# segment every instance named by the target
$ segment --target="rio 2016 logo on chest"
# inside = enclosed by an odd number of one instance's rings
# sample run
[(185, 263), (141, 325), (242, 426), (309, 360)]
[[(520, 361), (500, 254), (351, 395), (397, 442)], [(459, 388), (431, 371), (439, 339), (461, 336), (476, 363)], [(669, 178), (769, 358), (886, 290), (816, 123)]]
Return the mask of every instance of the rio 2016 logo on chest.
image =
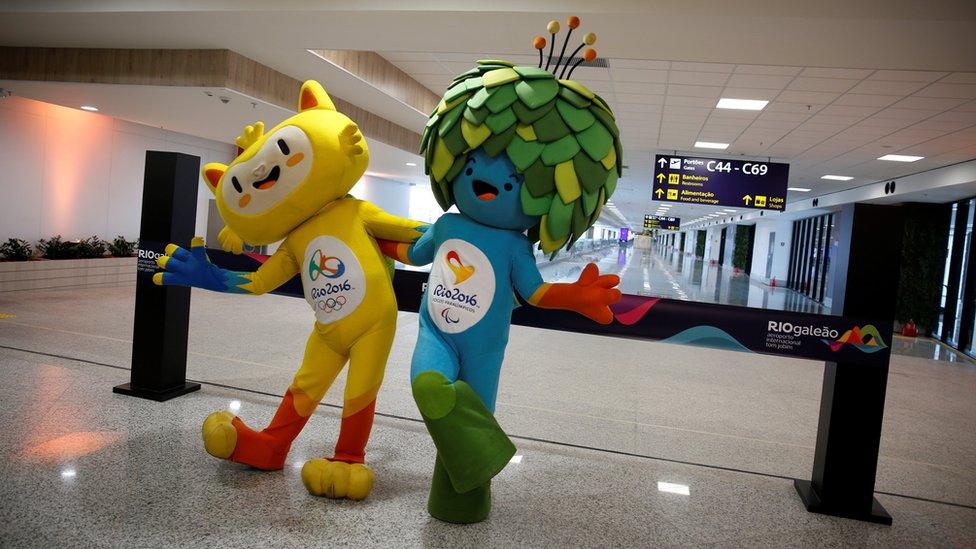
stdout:
[(324, 324), (331, 323), (346, 317), (354, 311), (362, 301), (365, 293), (365, 279), (363, 270), (357, 258), (346, 244), (332, 236), (321, 236), (312, 240), (307, 246), (302, 271), (303, 285), (306, 299), (314, 310), (318, 321)]
[(495, 289), (495, 278), (491, 264), (483, 252), (468, 242), (458, 239), (451, 239), (446, 241), (439, 247), (433, 263), (427, 290), (427, 300), (428, 312), (435, 325), (445, 333), (460, 333), (473, 326), (484, 317), (490, 307)]

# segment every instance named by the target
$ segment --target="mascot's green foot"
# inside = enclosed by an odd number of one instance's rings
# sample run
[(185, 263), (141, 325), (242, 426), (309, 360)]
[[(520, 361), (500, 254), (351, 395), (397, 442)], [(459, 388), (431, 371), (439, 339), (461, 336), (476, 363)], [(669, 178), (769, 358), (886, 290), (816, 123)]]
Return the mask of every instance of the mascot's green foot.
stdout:
[(438, 451), (439, 459), (456, 493), (464, 493), (484, 486), (507, 465), (517, 450), (475, 391), (464, 381), (451, 382), (439, 372), (428, 371), (417, 375), (412, 384), (413, 394), (426, 425)]
[(464, 493), (456, 492), (439, 456), (435, 463), (434, 473), (427, 507), (431, 516), (445, 522), (460, 524), (468, 524), (480, 522), (487, 518), (491, 509), (491, 501), (490, 482)]

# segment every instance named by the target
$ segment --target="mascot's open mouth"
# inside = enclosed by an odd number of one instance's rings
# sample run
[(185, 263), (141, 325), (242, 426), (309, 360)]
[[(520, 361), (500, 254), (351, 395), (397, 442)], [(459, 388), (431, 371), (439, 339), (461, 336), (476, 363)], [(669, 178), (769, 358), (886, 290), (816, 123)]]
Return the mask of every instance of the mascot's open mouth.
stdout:
[(280, 170), (279, 166), (275, 166), (264, 179), (252, 183), (253, 187), (257, 189), (264, 190), (271, 188), (276, 184), (280, 176)]
[(480, 200), (487, 201), (495, 199), (498, 195), (498, 188), (482, 180), (476, 180), (473, 181), (473, 189), (475, 194)]

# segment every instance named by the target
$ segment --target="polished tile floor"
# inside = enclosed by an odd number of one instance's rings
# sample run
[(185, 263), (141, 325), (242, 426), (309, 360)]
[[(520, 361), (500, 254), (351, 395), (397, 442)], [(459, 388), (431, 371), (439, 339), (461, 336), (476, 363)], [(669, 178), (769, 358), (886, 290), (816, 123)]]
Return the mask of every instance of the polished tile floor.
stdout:
[[(404, 313), (377, 407), (379, 412), (368, 458), (378, 475), (375, 492), (365, 503), (340, 503), (308, 497), (295, 468), (305, 459), (327, 453), (335, 439), (339, 410), (323, 405), (297, 442), (284, 473), (260, 473), (209, 458), (199, 439), (199, 424), (210, 410), (230, 408), (255, 425), (267, 421), (297, 365), (312, 317), (301, 300), (272, 296), (250, 298), (193, 291), (188, 376), (206, 382), (202, 391), (162, 404), (111, 394), (111, 386), (126, 381), (131, 349), (132, 287), (0, 294), (0, 337), (0, 414), (8, 427), (0, 436), (0, 546), (175, 546), (349, 545), (454, 547), (459, 546), (974, 546), (976, 540), (976, 368), (970, 360), (950, 362), (897, 354), (892, 361), (877, 487), (879, 499), (896, 518), (892, 528), (809, 514), (801, 507), (788, 478), (809, 476), (823, 366), (814, 362), (521, 328), (514, 328), (499, 396), (498, 419), (515, 438), (522, 461), (511, 464), (495, 483), (495, 510), (489, 522), (470, 527), (450, 526), (428, 519), (423, 505), (433, 451), (410, 397), (407, 378), (417, 316)], [(338, 404), (342, 377), (325, 402)]]
[(668, 248), (656, 247), (645, 251), (630, 245), (622, 246), (612, 244), (589, 250), (583, 249), (559, 256), (552, 262), (541, 262), (540, 267), (547, 280), (573, 281), (577, 278), (582, 267), (588, 262), (597, 262), (601, 272), (618, 274), (621, 278), (620, 288), (624, 293), (665, 297), (674, 299), (791, 311), (830, 314), (824, 306), (800, 293), (781, 287), (771, 287), (731, 268), (718, 266)]

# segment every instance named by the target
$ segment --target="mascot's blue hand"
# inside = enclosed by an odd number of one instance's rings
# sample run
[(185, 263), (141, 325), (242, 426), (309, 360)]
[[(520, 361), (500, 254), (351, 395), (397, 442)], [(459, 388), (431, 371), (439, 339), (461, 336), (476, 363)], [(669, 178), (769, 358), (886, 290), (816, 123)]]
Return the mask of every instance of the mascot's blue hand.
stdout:
[(214, 265), (209, 261), (203, 241), (200, 237), (196, 237), (192, 240), (190, 252), (174, 244), (167, 245), (166, 254), (157, 259), (157, 263), (164, 272), (158, 272), (152, 277), (155, 284), (162, 285), (174, 285), (194, 287), (221, 292), (242, 293), (236, 285), (249, 282), (238, 273), (222, 269)]
[(420, 225), (413, 229), (417, 232), (422, 234), (414, 238), (413, 242), (415, 242), (421, 238), (423, 234), (427, 233), (432, 226), (431, 224), (426, 224)]

